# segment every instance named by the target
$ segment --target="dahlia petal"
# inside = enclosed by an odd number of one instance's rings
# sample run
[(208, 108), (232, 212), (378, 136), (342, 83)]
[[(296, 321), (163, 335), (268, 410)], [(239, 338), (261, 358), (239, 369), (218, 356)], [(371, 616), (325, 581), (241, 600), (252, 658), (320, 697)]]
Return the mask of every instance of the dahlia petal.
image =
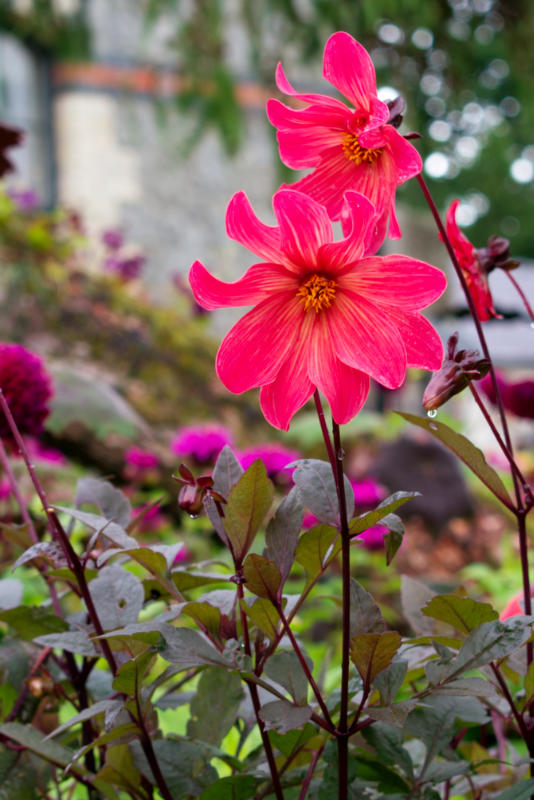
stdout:
[(376, 256), (363, 259), (357, 263), (352, 271), (346, 273), (340, 278), (343, 288), (378, 304), (383, 304), (409, 311), (415, 311), (427, 306), (440, 297), (446, 287), (446, 278), (442, 271), (424, 262), (402, 255), (390, 255), (384, 257)]
[(303, 314), (303, 305), (295, 300), (295, 293), (282, 292), (264, 300), (236, 323), (224, 339), (218, 352), (216, 362), (217, 374), (226, 387), (235, 394), (272, 382), (276, 378), (281, 366), (295, 347)]
[(260, 402), (262, 410), (266, 418), (273, 426), (287, 431), (292, 417), (307, 401), (313, 393), (315, 387), (308, 377), (306, 352), (308, 347), (308, 331), (310, 315), (304, 320), (296, 346), (279, 370), (274, 381), (261, 387), (260, 396)]
[(369, 377), (361, 371), (351, 368), (339, 360), (334, 351), (333, 345), (325, 315), (318, 315), (315, 321), (308, 349), (308, 373), (311, 380), (326, 397), (330, 406), (334, 420), (339, 424), (344, 424), (354, 417), (361, 409), (369, 393)]
[[(360, 191), (356, 175), (357, 166), (346, 157), (340, 145), (327, 151), (323, 151), (321, 161), (312, 173), (291, 185), (291, 189), (307, 194), (326, 208), (331, 219), (335, 220), (341, 218), (344, 202), (344, 193), (348, 190)], [(362, 189), (361, 194), (368, 194)]]
[(332, 226), (325, 208), (306, 195), (289, 189), (281, 189), (273, 196), (273, 207), (280, 227), (281, 239), (281, 247), (286, 256), (296, 265), (300, 267), (312, 267), (316, 265), (318, 252), (322, 244), (331, 242), (333, 238)]
[(395, 164), (396, 172), (396, 180), (397, 186), (402, 183), (420, 173), (422, 169), (422, 160), (420, 155), (416, 148), (408, 141), (391, 125), (384, 125), (381, 131), (387, 143), (386, 148), (392, 157)]
[(252, 208), (247, 196), (244, 192), (238, 192), (231, 199), (226, 212), (226, 229), (229, 237), (239, 242), (267, 262), (280, 263), (281, 258), (280, 245), (280, 232), (278, 228), (266, 225), (259, 220)]
[(376, 97), (376, 78), (374, 66), (366, 49), (350, 35), (344, 32), (337, 32), (330, 37), (325, 46), (323, 66), (323, 76), (335, 86), (354, 105), (356, 109), (370, 111), (370, 97)]
[(365, 373), (388, 388), (398, 388), (404, 380), (406, 369), (406, 351), (398, 329), (388, 320), (387, 312), (361, 295), (355, 295), (343, 290), (337, 291), (334, 304), (328, 309), (327, 318), (335, 352), (339, 359), (348, 366)]
[(335, 98), (325, 95), (310, 93), (300, 93), (295, 90), (289, 82), (283, 70), (281, 63), (279, 62), (276, 69), (276, 84), (279, 90), (283, 93), (299, 99), (304, 102), (312, 103), (316, 103), (334, 110), (345, 109), (345, 114), (347, 107), (342, 102)]
[(440, 369), (443, 359), (443, 346), (440, 336), (432, 325), (425, 317), (418, 313), (401, 311), (390, 307), (387, 313), (390, 320), (399, 331), (405, 346), (407, 355), (407, 366), (434, 371)]
[(299, 169), (317, 166), (321, 160), (321, 155), (324, 150), (340, 146), (342, 138), (342, 132), (326, 128), (310, 127), (308, 128), (300, 128), (295, 131), (280, 130), (277, 134), (280, 156), (283, 163), (293, 169)]
[(447, 211), (446, 218), (446, 231), (449, 238), (458, 258), (462, 265), (474, 260), (475, 256), (475, 250), (474, 246), (464, 235), (461, 231), (456, 222), (456, 211), (460, 203), (459, 199), (452, 202)]
[(250, 267), (242, 278), (232, 283), (227, 283), (216, 278), (208, 272), (201, 262), (197, 261), (190, 268), (189, 278), (192, 290), (196, 301), (204, 308), (210, 310), (227, 307), (255, 305), (270, 296), (273, 292), (288, 291), (294, 288), (297, 290), (296, 279), (284, 268), (276, 264), (257, 264)]
[(360, 193), (348, 191), (345, 195), (345, 205), (343, 213), (343, 228), (348, 230), (346, 239), (321, 246), (320, 261), (332, 269), (341, 269), (361, 258), (366, 252), (366, 246), (369, 242), (368, 230), (374, 221), (376, 216), (375, 208), (369, 200)]
[(266, 106), (267, 115), (272, 125), (278, 129), (285, 130), (295, 130), (310, 126), (317, 127), (324, 127), (345, 130), (347, 120), (351, 118), (353, 112), (346, 105), (336, 100), (335, 105), (331, 105), (332, 98), (325, 98), (330, 102), (316, 102), (305, 108), (294, 109), (275, 99), (268, 100)]

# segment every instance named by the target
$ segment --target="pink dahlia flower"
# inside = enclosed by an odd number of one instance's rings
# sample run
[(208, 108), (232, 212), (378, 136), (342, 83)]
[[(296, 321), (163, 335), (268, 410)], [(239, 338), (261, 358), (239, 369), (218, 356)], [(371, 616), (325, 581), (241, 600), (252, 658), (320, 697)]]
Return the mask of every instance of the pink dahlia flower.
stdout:
[(349, 191), (346, 196), (351, 231), (345, 239), (334, 243), (332, 228), (325, 208), (303, 193), (283, 189), (274, 195), (273, 204), (279, 226), (270, 227), (258, 221), (244, 193), (235, 194), (228, 207), (226, 222), (229, 235), (252, 250), (266, 263), (253, 264), (241, 279), (229, 285), (213, 277), (200, 262), (194, 262), (189, 276), (195, 299), (206, 309), (237, 306), (255, 306), (229, 331), (218, 352), (215, 369), (228, 390), (238, 393), (261, 386), (260, 401), (264, 415), (272, 425), (286, 431), (295, 412), (306, 403), (316, 388), (325, 394), (337, 423), (345, 423), (359, 412), (369, 392), (369, 376), (388, 388), (398, 388), (404, 381), (407, 365), (433, 370), (440, 367), (443, 350), (437, 331), (417, 312), (437, 299), (447, 286), (442, 271), (404, 255), (371, 256), (375, 221), (375, 209), (364, 196)]
[(171, 444), (171, 451), (178, 456), (190, 457), (200, 464), (206, 464), (214, 461), (225, 445), (233, 446), (233, 438), (231, 432), (223, 426), (215, 423), (205, 423), (181, 428)]
[(466, 281), (480, 321), (486, 321), (493, 317), (499, 317), (493, 305), (493, 301), (488, 282), (487, 273), (480, 262), (477, 252), (474, 246), (461, 232), (456, 222), (456, 211), (460, 200), (455, 200), (448, 209), (446, 217), (446, 231), (450, 240), (459, 264)]
[[(0, 387), (3, 392), (15, 421), (21, 433), (36, 436), (40, 435), (43, 429), (43, 423), (49, 413), (49, 401), (52, 395), (51, 381), (40, 358), (20, 345), (14, 344), (0, 343)], [(14, 441), (7, 420), (0, 413), (0, 437), (9, 442)]]
[(366, 49), (347, 33), (337, 32), (329, 38), (324, 51), (323, 76), (350, 101), (351, 106), (329, 96), (297, 93), (285, 77), (281, 64), (277, 68), (276, 79), (279, 90), (306, 103), (306, 108), (295, 110), (274, 99), (267, 102), (267, 115), (277, 131), (281, 160), (292, 169), (314, 168), (313, 172), (291, 186), (309, 195), (326, 207), (332, 220), (344, 218), (344, 194), (348, 189), (360, 192), (374, 204), (378, 216), (377, 239), (381, 243), (385, 235), (389, 218), (389, 237), (400, 238), (401, 233), (395, 214), (395, 188), (422, 170), (422, 160), (416, 149), (389, 123), (389, 107), (378, 99), (374, 66)]

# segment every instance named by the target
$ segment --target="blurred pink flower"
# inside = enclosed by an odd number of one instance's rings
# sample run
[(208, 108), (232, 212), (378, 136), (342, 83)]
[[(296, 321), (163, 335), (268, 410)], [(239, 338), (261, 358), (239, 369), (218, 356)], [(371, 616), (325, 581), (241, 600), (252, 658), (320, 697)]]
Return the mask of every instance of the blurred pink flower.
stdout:
[(0, 501), (4, 501), (8, 499), (11, 495), (12, 491), (10, 481), (6, 478), (2, 478), (0, 481)]
[(373, 526), (360, 534), (355, 540), (357, 542), (361, 544), (366, 549), (370, 551), (380, 550), (384, 547), (384, 543), (383, 539), (384, 535), (388, 533), (388, 529), (384, 526), (379, 524)]
[[(534, 380), (528, 379), (512, 382), (508, 382), (501, 374), (497, 374), (496, 377), (504, 408), (513, 414), (521, 418), (530, 419), (534, 419)], [(476, 384), (494, 405), (496, 405), (496, 398), (490, 374)]]
[(330, 37), (325, 46), (323, 68), (323, 77), (335, 86), (350, 102), (350, 106), (330, 96), (298, 93), (289, 83), (279, 63), (275, 80), (280, 91), (307, 104), (306, 108), (295, 110), (274, 99), (267, 102), (267, 113), (270, 121), (276, 129), (282, 162), (293, 169), (314, 168), (312, 173), (290, 187), (304, 192), (326, 207), (331, 219), (340, 219), (344, 213), (344, 193), (349, 190), (360, 192), (372, 202), (377, 212), (377, 240), (380, 245), (385, 235), (389, 216), (389, 237), (400, 238), (401, 233), (395, 214), (395, 188), (422, 170), (422, 160), (416, 149), (389, 123), (390, 108), (378, 99), (374, 66), (365, 48), (345, 32), (337, 32)]
[[(524, 602), (524, 593), (522, 590), (514, 595), (507, 603), (500, 615), (500, 620), (503, 621), (509, 618), (519, 615), (525, 615)], [(534, 587), (531, 588), (531, 597), (534, 597)]]
[(14, 202), (18, 210), (24, 213), (30, 213), (36, 210), (39, 205), (39, 200), (35, 191), (30, 189), (24, 190), (8, 189), (8, 195)]
[(67, 460), (64, 454), (55, 448), (45, 446), (37, 439), (28, 439), (26, 442), (31, 456), (37, 460), (43, 462), (60, 467), (66, 465)]
[[(23, 347), (16, 344), (0, 343), (0, 388), (3, 392), (15, 421), (21, 433), (36, 436), (42, 432), (44, 421), (50, 412), (49, 403), (52, 396), (51, 380), (40, 358)], [(0, 420), (0, 436), (4, 441), (12, 442), (12, 435), (7, 421), (2, 414)]]
[(404, 381), (407, 365), (433, 370), (441, 365), (443, 350), (440, 338), (430, 323), (418, 312), (438, 298), (446, 288), (444, 273), (428, 264), (403, 255), (373, 256), (374, 208), (366, 198), (352, 191), (345, 194), (352, 232), (344, 239), (334, 243), (332, 227), (325, 208), (303, 193), (283, 189), (274, 195), (273, 204), (279, 226), (269, 228), (257, 219), (244, 192), (235, 195), (228, 206), (226, 222), (228, 234), (256, 253), (265, 263), (254, 264), (236, 283), (227, 284), (213, 277), (199, 261), (193, 264), (189, 278), (197, 301), (207, 309), (237, 306), (255, 306), (229, 331), (218, 352), (216, 366), (219, 377), (230, 391), (238, 393), (261, 386), (260, 401), (265, 418), (275, 427), (287, 430), (293, 415), (305, 404), (317, 387), (327, 396), (335, 422), (346, 423), (359, 412), (369, 393), (369, 376), (388, 388), (398, 388)]
[(193, 458), (199, 464), (206, 464), (214, 461), (225, 445), (233, 446), (233, 438), (231, 432), (223, 426), (215, 423), (205, 423), (181, 428), (171, 444), (171, 451), (178, 456)]
[(103, 243), (108, 249), (113, 251), (117, 250), (122, 246), (124, 242), (124, 238), (122, 233), (118, 230), (114, 229), (110, 229), (103, 232), (101, 238)]
[(135, 467), (140, 471), (145, 471), (156, 468), (159, 464), (159, 457), (154, 453), (136, 446), (132, 446), (131, 448), (127, 449), (124, 455), (125, 461), (128, 465)]
[(455, 200), (448, 209), (446, 217), (446, 230), (461, 269), (466, 281), (480, 321), (486, 321), (492, 317), (500, 317), (495, 310), (486, 272), (478, 257), (477, 251), (474, 246), (461, 232), (456, 222), (456, 211), (460, 200)]
[(191, 559), (191, 554), (188, 548), (184, 543), (175, 556), (173, 564), (176, 565), (180, 564), (185, 563)]
[[(301, 458), (301, 454), (297, 451), (289, 449), (278, 443), (267, 443), (246, 450), (241, 452), (238, 457), (242, 467), (245, 471), (256, 459), (261, 459), (265, 465), (268, 476), (272, 479), (276, 480), (283, 476), (280, 475), (288, 464)], [(288, 479), (290, 476), (286, 472)]]
[(118, 275), (124, 282), (128, 282), (139, 277), (142, 271), (146, 261), (145, 256), (141, 254), (129, 255), (128, 256), (113, 252), (113, 254), (108, 256), (104, 262), (104, 268), (108, 271)]
[(151, 507), (145, 506), (132, 510), (132, 521), (139, 519), (136, 525), (136, 530), (143, 533), (157, 531), (164, 527), (168, 521), (166, 516), (160, 509), (159, 505), (155, 505)]

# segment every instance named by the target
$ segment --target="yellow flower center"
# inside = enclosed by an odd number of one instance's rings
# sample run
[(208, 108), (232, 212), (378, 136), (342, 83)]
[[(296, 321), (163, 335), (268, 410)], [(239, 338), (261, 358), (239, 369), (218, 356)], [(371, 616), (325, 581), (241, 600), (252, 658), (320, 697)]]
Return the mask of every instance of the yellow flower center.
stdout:
[(348, 159), (355, 162), (358, 165), (362, 163), (366, 163), (371, 164), (375, 162), (379, 156), (383, 148), (371, 149), (366, 149), (359, 144), (359, 139), (358, 134), (348, 133), (343, 136), (342, 147), (344, 152)]
[(315, 274), (302, 285), (297, 292), (297, 297), (304, 302), (305, 310), (314, 309), (316, 313), (331, 305), (336, 293), (336, 282), (325, 277)]

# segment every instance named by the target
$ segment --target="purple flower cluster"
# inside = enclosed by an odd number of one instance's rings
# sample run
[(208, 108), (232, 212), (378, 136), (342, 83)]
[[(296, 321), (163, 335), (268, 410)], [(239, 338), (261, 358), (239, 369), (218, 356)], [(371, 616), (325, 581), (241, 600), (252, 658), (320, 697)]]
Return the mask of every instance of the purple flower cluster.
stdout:
[[(21, 433), (36, 436), (40, 435), (43, 429), (43, 423), (49, 413), (49, 401), (52, 396), (52, 390), (51, 381), (40, 358), (23, 347), (16, 344), (0, 343), (0, 388), (3, 392), (15, 421)], [(3, 418), (0, 421), (0, 437), (7, 442), (12, 442), (13, 438), (7, 420)]]
[(233, 438), (231, 432), (223, 426), (215, 423), (206, 423), (181, 428), (171, 443), (171, 449), (174, 454), (181, 457), (188, 457), (194, 460), (199, 465), (207, 464), (214, 461), (225, 445), (233, 446)]
[(18, 210), (23, 213), (30, 213), (35, 211), (39, 205), (39, 199), (35, 191), (30, 189), (26, 190), (17, 190), (10, 187), (8, 194), (15, 204)]
[(103, 263), (104, 269), (120, 277), (122, 281), (127, 282), (138, 278), (141, 274), (146, 262), (145, 256), (140, 253), (131, 254), (123, 250), (124, 240), (122, 233), (116, 230), (108, 230), (103, 233), (101, 239), (108, 252)]

